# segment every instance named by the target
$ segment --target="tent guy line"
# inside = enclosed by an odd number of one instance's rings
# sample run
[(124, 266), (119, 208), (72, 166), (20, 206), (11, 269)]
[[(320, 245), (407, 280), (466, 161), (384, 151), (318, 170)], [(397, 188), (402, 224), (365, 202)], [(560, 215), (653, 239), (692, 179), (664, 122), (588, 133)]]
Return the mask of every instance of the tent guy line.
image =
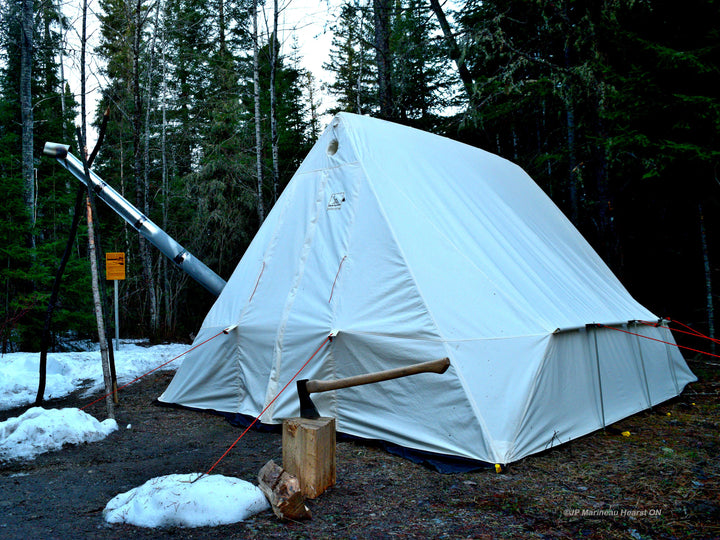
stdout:
[[(689, 329), (689, 331), (682, 330), (678, 329), (673, 329), (667, 328), (671, 331), (705, 339), (711, 341), (715, 343), (720, 343), (720, 339), (714, 338), (706, 335), (686, 325), (679, 321), (673, 320), (667, 320), (667, 322), (673, 322), (682, 326)], [(648, 321), (636, 321), (645, 325), (655, 327), (664, 327), (659, 323), (655, 323)]]
[(218, 465), (246, 434), (259, 420), (262, 416), (273, 404), (287, 388), (299, 375), (302, 371), (325, 345), (330, 341), (332, 341), (333, 335), (328, 335), (322, 343), (286, 384), (257, 416), (235, 441), (228, 448), (223, 454), (206, 472), (199, 475), (193, 482), (197, 481), (202, 477), (210, 474), (214, 468)]
[[(711, 337), (706, 335), (699, 331), (693, 328), (688, 325), (676, 320), (671, 319), (667, 319), (668, 323), (672, 323), (673, 322), (682, 326), (686, 328), (696, 335), (713, 341), (720, 342), (720, 340)], [(645, 323), (647, 321), (641, 321)]]
[(114, 393), (121, 390), (134, 383), (146, 376), (158, 370), (168, 364), (180, 358), (186, 354), (212, 340), (223, 334), (227, 334), (233, 328), (230, 327), (223, 330), (217, 334), (194, 346), (181, 354), (145, 373), (137, 377), (131, 381), (119, 387), (113, 392), (106, 394), (82, 407), (80, 410), (83, 410), (100, 401), (103, 400)]
[[(687, 350), (713, 357), (720, 358), (720, 355), (704, 351), (686, 346), (673, 343), (654, 338), (625, 330), (616, 327), (603, 325), (604, 324), (598, 324), (595, 326), (611, 329), (631, 335), (644, 338), (661, 343), (668, 345), (674, 346), (678, 348)], [(698, 333), (699, 334), (690, 334), (699, 337), (705, 337)], [(715, 341), (714, 339), (706, 337), (708, 339)], [(689, 333), (687, 332), (681, 332), (684, 333)]]

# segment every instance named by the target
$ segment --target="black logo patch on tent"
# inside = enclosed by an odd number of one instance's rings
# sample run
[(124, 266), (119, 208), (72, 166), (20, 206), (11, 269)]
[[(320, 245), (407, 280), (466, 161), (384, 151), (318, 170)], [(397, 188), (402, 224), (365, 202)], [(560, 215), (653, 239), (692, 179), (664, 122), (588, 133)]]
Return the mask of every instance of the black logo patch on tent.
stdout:
[(342, 204), (345, 200), (345, 192), (336, 192), (338, 193), (333, 193), (330, 197), (328, 204), (327, 210), (337, 210), (341, 209)]

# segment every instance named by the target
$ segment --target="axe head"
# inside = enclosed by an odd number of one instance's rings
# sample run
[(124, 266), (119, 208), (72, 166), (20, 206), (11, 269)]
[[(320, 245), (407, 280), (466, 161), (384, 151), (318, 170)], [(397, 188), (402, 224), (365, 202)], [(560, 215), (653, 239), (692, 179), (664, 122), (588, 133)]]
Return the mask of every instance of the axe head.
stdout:
[(302, 418), (315, 419), (320, 417), (319, 413), (311, 399), (307, 387), (307, 379), (297, 380), (297, 388), (300, 404), (300, 414)]

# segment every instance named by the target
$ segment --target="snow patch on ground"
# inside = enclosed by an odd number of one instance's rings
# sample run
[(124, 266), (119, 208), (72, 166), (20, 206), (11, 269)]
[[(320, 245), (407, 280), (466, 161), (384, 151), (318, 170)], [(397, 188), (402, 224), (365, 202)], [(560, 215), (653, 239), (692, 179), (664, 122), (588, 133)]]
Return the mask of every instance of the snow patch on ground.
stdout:
[[(49, 353), (47, 360), (47, 378), (45, 399), (61, 398), (68, 395), (79, 388), (85, 388), (84, 397), (103, 391), (104, 387), (100, 353), (96, 351), (81, 352)], [(38, 387), (40, 353), (29, 353), (20, 352), (1, 355), (0, 360), (0, 410), (32, 404), (35, 400)], [(157, 345), (150, 348), (141, 346), (138, 342), (121, 341), (121, 350), (114, 352), (118, 384), (122, 385), (174, 358), (187, 351), (190, 346), (181, 344), (169, 344)], [(182, 362), (182, 357), (160, 369), (165, 370), (176, 370)]]
[(218, 475), (200, 476), (200, 473), (176, 474), (154, 478), (141, 486), (116, 496), (108, 503), (103, 512), (105, 520), (110, 523), (127, 523), (144, 527), (164, 527), (173, 526), (190, 527), (213, 526), (238, 522), (271, 507), (259, 487), (239, 479)]
[[(218, 475), (204, 476), (193, 473), (171, 475), (152, 479), (142, 486), (118, 495), (109, 502), (104, 511), (105, 520), (110, 523), (128, 523), (145, 527), (162, 527), (171, 526), (194, 527), (235, 523), (271, 507), (259, 488), (243, 480)], [(101, 422), (77, 408), (52, 409), (32, 407), (23, 414), (0, 423), (0, 462), (22, 459), (31, 459), (42, 453), (60, 449), (67, 444), (78, 444), (99, 441), (118, 429), (117, 421), (109, 419)], [(103, 392), (103, 378), (99, 351), (48, 354), (46, 399), (64, 397), (82, 387), (85, 397)], [(33, 404), (37, 391), (40, 353), (11, 353), (0, 356), (0, 410)], [(186, 352), (190, 346), (180, 344), (158, 345), (149, 348), (133, 342), (123, 342), (120, 351), (114, 352), (119, 385), (125, 384)], [(176, 370), (182, 362), (180, 358), (160, 369)]]
[(60, 449), (66, 444), (78, 444), (102, 440), (118, 428), (116, 420), (108, 419), (101, 422), (77, 408), (53, 409), (46, 409), (39, 407), (33, 407), (20, 416), (11, 418), (0, 423), (0, 460), (31, 459), (42, 453)]

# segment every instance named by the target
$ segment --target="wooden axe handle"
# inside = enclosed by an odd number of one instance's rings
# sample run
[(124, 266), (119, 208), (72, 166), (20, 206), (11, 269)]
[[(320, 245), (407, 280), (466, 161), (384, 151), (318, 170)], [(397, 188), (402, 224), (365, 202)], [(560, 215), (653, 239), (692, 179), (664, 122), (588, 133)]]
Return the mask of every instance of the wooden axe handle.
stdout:
[(330, 381), (314, 380), (307, 381), (306, 386), (308, 394), (333, 390), (362, 385), (384, 381), (416, 374), (428, 372), (437, 373), (443, 373), (448, 369), (450, 362), (448, 358), (446, 358), (378, 372), (354, 376)]

